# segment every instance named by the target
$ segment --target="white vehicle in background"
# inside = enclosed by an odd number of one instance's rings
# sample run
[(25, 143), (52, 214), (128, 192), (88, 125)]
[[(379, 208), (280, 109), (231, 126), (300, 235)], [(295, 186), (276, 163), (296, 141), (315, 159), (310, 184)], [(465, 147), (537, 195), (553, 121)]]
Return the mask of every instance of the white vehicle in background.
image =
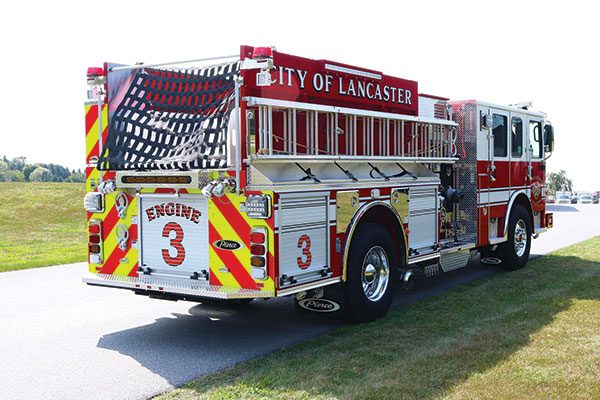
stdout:
[(569, 192), (564, 191), (562, 192), (556, 192), (556, 201), (555, 199), (556, 204), (571, 204), (571, 193)]
[(591, 193), (581, 193), (578, 198), (578, 204), (593, 204), (593, 198)]

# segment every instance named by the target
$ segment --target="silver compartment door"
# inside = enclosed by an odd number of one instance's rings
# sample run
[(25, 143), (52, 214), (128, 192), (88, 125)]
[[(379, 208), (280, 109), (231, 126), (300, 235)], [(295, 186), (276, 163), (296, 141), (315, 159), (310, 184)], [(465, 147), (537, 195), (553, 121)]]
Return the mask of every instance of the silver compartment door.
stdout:
[(302, 194), (301, 196), (295, 195), (281, 195), (278, 214), (279, 222), (279, 270), (280, 276), (293, 277), (293, 281), (282, 280), (282, 286), (311, 281), (323, 277), (328, 267), (328, 223), (329, 219), (328, 212), (329, 194), (320, 194), (312, 195)]
[(140, 266), (145, 269), (150, 268), (152, 275), (158, 275), (179, 276), (188, 278), (194, 275), (202, 280), (206, 280), (209, 269), (208, 246), (209, 242), (208, 231), (208, 201), (204, 196), (188, 195), (182, 195), (178, 198), (171, 195), (153, 195), (140, 195), (140, 208), (139, 212), (140, 220)]
[(418, 250), (420, 254), (425, 254), (437, 251), (438, 238), (437, 225), (438, 214), (437, 209), (437, 186), (429, 186), (427, 187), (420, 187), (410, 188), (409, 193), (409, 225), (410, 233), (408, 237), (410, 248)]

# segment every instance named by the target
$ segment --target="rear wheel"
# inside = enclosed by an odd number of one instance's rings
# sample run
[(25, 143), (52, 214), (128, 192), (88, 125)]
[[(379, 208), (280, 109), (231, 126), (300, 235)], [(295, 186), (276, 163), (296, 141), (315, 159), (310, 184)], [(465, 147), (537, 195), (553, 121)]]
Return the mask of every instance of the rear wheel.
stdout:
[(528, 260), (530, 252), (532, 235), (531, 216), (527, 209), (522, 204), (516, 204), (511, 212), (508, 227), (508, 236), (507, 241), (500, 246), (500, 254), (502, 262), (499, 266), (504, 269), (509, 270), (515, 270), (523, 268), (526, 264)]
[(381, 226), (376, 224), (369, 223), (362, 226), (353, 239), (350, 247), (347, 270), (347, 278), (344, 291), (348, 317), (355, 321), (370, 321), (385, 315), (393, 300), (398, 278), (398, 258), (388, 231)]

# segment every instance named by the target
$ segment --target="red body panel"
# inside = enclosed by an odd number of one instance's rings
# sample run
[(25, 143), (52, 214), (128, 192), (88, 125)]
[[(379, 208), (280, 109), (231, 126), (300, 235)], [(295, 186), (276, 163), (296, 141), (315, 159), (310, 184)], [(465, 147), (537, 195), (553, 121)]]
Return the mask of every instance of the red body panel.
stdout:
[[(247, 96), (264, 97), (274, 99), (314, 103), (344, 107), (393, 112), (411, 115), (418, 115), (418, 82), (384, 75), (380, 72), (325, 60), (315, 60), (291, 55), (275, 51), (273, 53), (274, 69), (271, 74), (274, 82), (271, 86), (262, 87), (256, 86), (256, 75), (258, 70), (243, 70), (244, 84), (242, 97)], [(243, 46), (241, 50), (242, 59), (251, 57), (253, 47)], [(359, 76), (360, 72), (368, 76)], [(350, 87), (354, 86), (354, 93)], [(359, 86), (364, 89), (359, 91)]]

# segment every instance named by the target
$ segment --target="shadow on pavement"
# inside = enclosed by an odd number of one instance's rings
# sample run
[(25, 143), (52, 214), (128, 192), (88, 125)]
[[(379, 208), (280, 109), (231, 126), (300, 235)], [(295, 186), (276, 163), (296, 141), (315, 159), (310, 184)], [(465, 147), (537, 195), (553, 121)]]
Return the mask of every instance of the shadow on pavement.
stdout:
[[(188, 314), (173, 314), (173, 318), (161, 318), (151, 324), (104, 335), (99, 340), (97, 347), (113, 350), (134, 359), (147, 369), (159, 375), (173, 385), (178, 386), (206, 374), (307, 339), (315, 337), (345, 324), (343, 320), (330, 315), (313, 313), (300, 313), (296, 311), (293, 301), (288, 298), (267, 300), (255, 300), (249, 304), (209, 302), (191, 307)], [(436, 278), (418, 282), (411, 291), (398, 288), (393, 308), (431, 296), (451, 288), (496, 272), (497, 268), (476, 264), (461, 270), (456, 270)]]
[(159, 375), (173, 385), (181, 385), (192, 379), (210, 372), (231, 366), (237, 363), (294, 343), (316, 336), (342, 325), (342, 321), (321, 318), (317, 315), (296, 313), (293, 302), (283, 299), (275, 299), (267, 301), (256, 300), (246, 305), (231, 305), (214, 303), (196, 305), (191, 308), (188, 315), (174, 313), (172, 318), (161, 318), (151, 324), (105, 335), (99, 339), (97, 347), (113, 350), (133, 358), (147, 369)]

